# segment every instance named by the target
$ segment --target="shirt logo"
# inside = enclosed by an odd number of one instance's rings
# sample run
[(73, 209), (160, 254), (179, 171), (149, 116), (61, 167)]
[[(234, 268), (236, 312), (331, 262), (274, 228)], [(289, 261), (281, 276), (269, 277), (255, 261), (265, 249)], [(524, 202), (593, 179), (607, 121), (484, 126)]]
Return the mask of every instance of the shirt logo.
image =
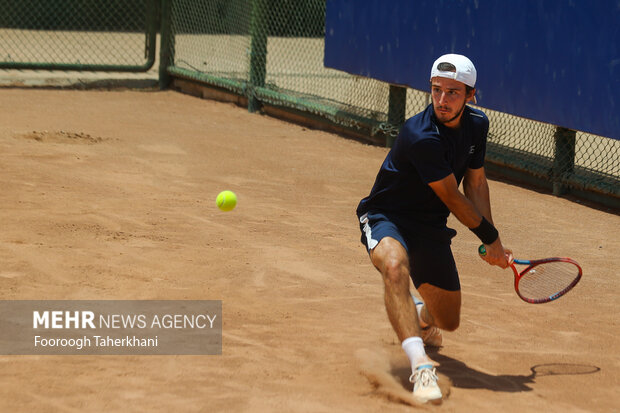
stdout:
[(474, 154), (475, 150), (475, 145), (471, 145), (473, 146), (470, 146), (469, 154)]

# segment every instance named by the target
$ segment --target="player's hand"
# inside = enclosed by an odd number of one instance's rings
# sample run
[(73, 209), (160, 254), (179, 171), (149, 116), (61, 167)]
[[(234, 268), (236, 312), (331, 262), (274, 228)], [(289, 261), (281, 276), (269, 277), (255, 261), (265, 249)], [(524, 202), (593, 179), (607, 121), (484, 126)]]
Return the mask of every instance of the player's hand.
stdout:
[(495, 265), (500, 267), (504, 269), (507, 268), (514, 259), (513, 255), (511, 250), (504, 248), (502, 244), (499, 238), (491, 244), (487, 245), (485, 243), (486, 255), (480, 255), (482, 259), (491, 265)]

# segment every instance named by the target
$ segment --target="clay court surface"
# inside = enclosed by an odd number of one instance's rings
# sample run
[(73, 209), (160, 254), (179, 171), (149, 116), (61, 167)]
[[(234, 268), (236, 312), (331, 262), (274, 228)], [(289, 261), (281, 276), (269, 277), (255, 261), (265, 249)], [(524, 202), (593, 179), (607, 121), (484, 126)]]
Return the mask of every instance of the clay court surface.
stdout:
[[(223, 301), (223, 355), (206, 356), (0, 356), (0, 412), (160, 411), (165, 412), (402, 412), (425, 408), (409, 404), (408, 362), (388, 322), (383, 305), (381, 276), (371, 265), (361, 244), (354, 210), (360, 198), (367, 194), (387, 150), (249, 112), (236, 106), (203, 100), (174, 92), (90, 91), (1, 89), (0, 96), (0, 299), (182, 299)], [(444, 347), (434, 354), (446, 398), (442, 406), (427, 409), (450, 412), (611, 412), (620, 410), (619, 280), (616, 262), (620, 252), (618, 215), (499, 181), (490, 180), (494, 217), (505, 243), (522, 259), (559, 255), (574, 257), (584, 267), (584, 279), (570, 294), (556, 302), (542, 305), (525, 304), (513, 294), (512, 273), (488, 266), (476, 256), (477, 239), (454, 219), (449, 222), (460, 233), (452, 243), (463, 286), (462, 322), (458, 331), (444, 334)], [(227, 214), (215, 207), (216, 194), (226, 188), (238, 193), (239, 207)]]

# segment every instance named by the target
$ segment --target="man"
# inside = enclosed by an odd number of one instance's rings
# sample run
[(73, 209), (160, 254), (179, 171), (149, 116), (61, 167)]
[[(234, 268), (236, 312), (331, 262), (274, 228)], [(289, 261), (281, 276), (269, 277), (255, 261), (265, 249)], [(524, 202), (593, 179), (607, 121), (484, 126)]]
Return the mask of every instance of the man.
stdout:
[[(459, 278), (450, 245), (456, 231), (447, 227), (447, 217), (451, 213), (478, 236), (487, 249), (487, 254), (482, 258), (490, 264), (506, 268), (511, 258), (510, 251), (504, 248), (492, 220), (488, 185), (484, 169), (484, 159), (489, 121), (483, 113), (466, 105), (470, 101), (475, 102), (476, 69), (471, 61), (463, 55), (450, 54), (439, 57), (433, 64), (430, 77), (432, 104), (406, 122), (382, 165), (369, 196), (361, 200), (357, 209), (362, 235), (362, 242), (367, 248), (371, 261), (383, 276), (385, 291), (384, 297), (388, 317), (412, 365), (413, 396), (421, 402), (440, 402), (442, 397), (433, 363), (425, 353), (424, 345), (440, 346), (442, 342), (441, 330), (453, 331), (459, 326), (461, 299)], [(409, 291), (409, 277), (424, 301), (413, 301)], [(463, 180), (464, 195), (457, 189)]]

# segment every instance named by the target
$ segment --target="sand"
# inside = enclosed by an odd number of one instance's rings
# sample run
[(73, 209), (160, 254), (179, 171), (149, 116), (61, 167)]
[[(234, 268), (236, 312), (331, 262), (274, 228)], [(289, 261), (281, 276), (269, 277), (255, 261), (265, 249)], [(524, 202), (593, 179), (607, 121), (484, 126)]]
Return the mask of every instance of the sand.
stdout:
[[(402, 412), (425, 408), (410, 400), (409, 366), (384, 312), (381, 275), (373, 268), (361, 244), (354, 210), (359, 200), (368, 193), (387, 150), (256, 114), (232, 105), (198, 99), (171, 91), (91, 91), (0, 89), (0, 299), (223, 300), (223, 344), (221, 356), (0, 356), (0, 411), (25, 412), (142, 411), (229, 412)], [(448, 412), (486, 411), (607, 412), (619, 409), (618, 278), (615, 261), (620, 252), (619, 215), (496, 180), (490, 180), (493, 214), (505, 242), (521, 259), (562, 255), (577, 259), (584, 269), (583, 281), (559, 301), (542, 305), (525, 304), (514, 294), (511, 272), (488, 266), (476, 256), (477, 239), (452, 217), (449, 224), (460, 232), (452, 244), (464, 288), (461, 328), (444, 336), (444, 347), (430, 355), (439, 363), (440, 382), (447, 396), (441, 406), (427, 409)], [(217, 210), (214, 197), (226, 188), (238, 194), (238, 208), (228, 213)]]

